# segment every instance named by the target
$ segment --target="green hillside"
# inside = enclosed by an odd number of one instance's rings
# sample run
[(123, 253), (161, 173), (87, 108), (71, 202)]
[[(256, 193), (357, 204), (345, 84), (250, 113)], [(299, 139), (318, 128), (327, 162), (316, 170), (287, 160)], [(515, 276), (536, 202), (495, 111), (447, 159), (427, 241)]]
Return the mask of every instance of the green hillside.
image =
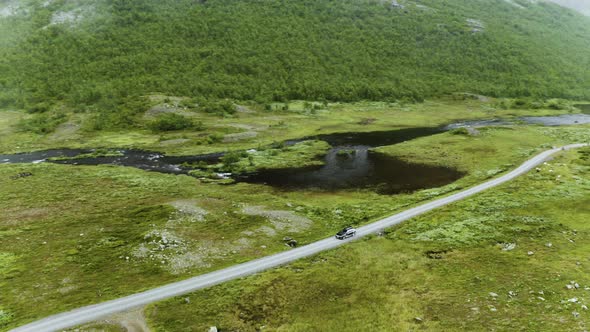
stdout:
[(43, 102), (64, 100), (72, 105), (96, 105), (103, 110), (112, 107), (111, 102), (126, 96), (142, 95), (155, 92), (171, 95), (263, 101), (293, 99), (353, 101), (358, 100), (420, 99), (458, 91), (467, 91), (493, 96), (590, 98), (590, 18), (550, 3), (532, 3), (522, 0), (432, 0), (392, 2), (380, 0), (247, 0), (189, 0), (167, 1), (145, 0), (96, 0), (12, 1), (0, 0), (0, 104), (27, 107)]

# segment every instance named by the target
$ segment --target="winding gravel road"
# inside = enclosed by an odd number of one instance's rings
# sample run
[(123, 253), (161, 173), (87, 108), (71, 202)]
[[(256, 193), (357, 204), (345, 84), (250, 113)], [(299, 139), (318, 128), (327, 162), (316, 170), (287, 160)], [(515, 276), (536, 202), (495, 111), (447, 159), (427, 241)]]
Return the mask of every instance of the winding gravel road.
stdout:
[[(98, 304), (84, 307), (67, 312), (48, 317), (12, 330), (14, 332), (35, 332), (56, 331), (97, 320), (109, 315), (201, 289), (246, 276), (265, 270), (292, 262), (345, 244), (352, 240), (337, 240), (331, 237), (294, 249), (244, 263), (227, 268), (163, 286), (132, 295)], [(530, 159), (514, 170), (502, 176), (458, 193), (421, 205), (362, 227), (357, 229), (357, 238), (369, 235), (435, 209), (463, 199), (516, 178), (542, 163), (560, 151), (589, 146), (590, 144), (573, 144), (561, 148), (557, 148), (543, 152)]]

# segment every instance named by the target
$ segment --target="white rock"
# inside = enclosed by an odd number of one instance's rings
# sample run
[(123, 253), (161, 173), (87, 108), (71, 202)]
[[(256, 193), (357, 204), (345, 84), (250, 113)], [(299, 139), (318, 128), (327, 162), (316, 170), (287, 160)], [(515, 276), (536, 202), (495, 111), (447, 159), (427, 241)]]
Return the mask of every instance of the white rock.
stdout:
[(533, 251), (529, 251), (526, 253), (530, 256), (534, 255), (534, 252)]
[(507, 243), (503, 245), (502, 250), (505, 251), (510, 251), (515, 249), (516, 248), (516, 244), (514, 243)]
[(576, 303), (578, 302), (578, 298), (574, 297), (575, 298), (568, 299), (568, 302), (572, 303)]
[(490, 292), (489, 294), (490, 296), (496, 298), (494, 297), (498, 297), (498, 294), (493, 292)]

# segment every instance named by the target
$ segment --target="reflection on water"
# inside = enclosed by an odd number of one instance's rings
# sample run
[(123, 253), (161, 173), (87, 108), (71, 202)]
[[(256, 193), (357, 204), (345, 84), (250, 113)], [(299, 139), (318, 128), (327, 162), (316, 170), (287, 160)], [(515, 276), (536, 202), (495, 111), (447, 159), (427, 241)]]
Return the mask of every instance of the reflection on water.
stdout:
[(238, 177), (238, 181), (266, 184), (287, 190), (310, 189), (326, 190), (331, 191), (346, 189), (370, 189), (383, 194), (392, 194), (415, 191), (415, 190), (442, 186), (454, 182), (465, 174), (449, 168), (408, 163), (397, 159), (370, 152), (368, 146), (340, 146), (329, 151), (325, 158), (325, 166), (316, 167), (278, 170), (263, 170), (254, 174)]
[[(340, 133), (318, 136), (313, 138), (323, 140), (332, 145), (332, 149), (326, 154), (324, 166), (308, 168), (293, 168), (277, 170), (262, 170), (254, 174), (239, 174), (233, 176), (238, 182), (263, 183), (280, 188), (293, 190), (314, 188), (321, 190), (336, 190), (366, 188), (383, 193), (390, 194), (440, 186), (451, 183), (464, 175), (453, 169), (440, 167), (412, 164), (370, 152), (369, 149), (376, 146), (389, 145), (441, 132), (439, 128), (407, 128), (389, 131), (358, 133)], [(135, 167), (140, 169), (165, 173), (180, 174), (187, 174), (192, 168), (181, 166), (185, 163), (193, 163), (203, 162), (209, 164), (218, 163), (223, 153), (191, 156), (168, 156), (155, 152), (136, 150), (116, 150), (107, 155), (92, 155), (93, 150), (60, 149), (10, 155), (0, 155), (0, 163), (25, 163), (46, 161), (62, 164), (85, 165), (114, 165)], [(59, 157), (78, 158), (46, 160)], [(286, 142), (292, 144), (298, 140)]]

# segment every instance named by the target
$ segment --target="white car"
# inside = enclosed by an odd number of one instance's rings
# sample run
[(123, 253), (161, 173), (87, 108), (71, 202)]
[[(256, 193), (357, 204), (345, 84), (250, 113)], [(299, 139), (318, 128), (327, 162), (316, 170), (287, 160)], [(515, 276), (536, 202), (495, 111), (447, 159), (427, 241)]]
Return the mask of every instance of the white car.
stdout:
[(352, 237), (356, 235), (356, 229), (350, 226), (345, 228), (340, 231), (335, 235), (336, 239), (342, 240), (348, 238)]

